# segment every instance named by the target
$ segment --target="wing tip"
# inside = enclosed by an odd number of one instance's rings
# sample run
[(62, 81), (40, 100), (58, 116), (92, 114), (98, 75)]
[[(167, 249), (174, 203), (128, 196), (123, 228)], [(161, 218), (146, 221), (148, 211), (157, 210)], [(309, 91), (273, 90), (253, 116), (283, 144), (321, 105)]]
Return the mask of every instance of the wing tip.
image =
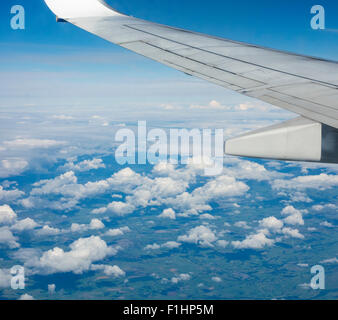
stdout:
[(94, 17), (98, 16), (102, 17), (121, 15), (121, 14), (112, 8), (103, 0), (44, 0), (46, 4), (53, 13), (60, 19), (72, 19), (77, 18)]

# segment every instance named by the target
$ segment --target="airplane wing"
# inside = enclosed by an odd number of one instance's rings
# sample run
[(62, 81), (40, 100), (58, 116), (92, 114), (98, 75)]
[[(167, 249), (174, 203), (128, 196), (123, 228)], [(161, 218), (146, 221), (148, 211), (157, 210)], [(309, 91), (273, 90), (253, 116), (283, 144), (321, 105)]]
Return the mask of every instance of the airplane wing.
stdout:
[[(301, 118), (280, 125), (232, 139), (225, 144), (227, 153), (235, 155), (279, 159), (330, 162), (338, 162), (338, 63), (279, 51), (175, 28), (146, 21), (122, 14), (113, 9), (102, 0), (44, 0), (60, 21), (67, 21), (83, 29), (104, 39), (178, 70), (243, 94), (299, 114)], [(281, 142), (277, 153), (274, 151), (276, 138)], [(251, 146), (253, 142), (257, 145), (261, 144), (260, 152)], [(304, 144), (308, 145), (306, 150), (299, 152), (304, 148)]]

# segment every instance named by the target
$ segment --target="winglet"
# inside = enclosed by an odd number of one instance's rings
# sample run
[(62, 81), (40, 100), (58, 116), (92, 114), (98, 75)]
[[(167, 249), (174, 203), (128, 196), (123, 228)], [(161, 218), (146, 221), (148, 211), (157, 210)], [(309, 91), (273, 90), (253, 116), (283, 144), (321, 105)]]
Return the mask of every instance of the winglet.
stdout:
[(107, 17), (112, 16), (121, 15), (102, 0), (44, 0), (47, 5), (50, 9), (61, 21), (70, 19), (90, 17)]

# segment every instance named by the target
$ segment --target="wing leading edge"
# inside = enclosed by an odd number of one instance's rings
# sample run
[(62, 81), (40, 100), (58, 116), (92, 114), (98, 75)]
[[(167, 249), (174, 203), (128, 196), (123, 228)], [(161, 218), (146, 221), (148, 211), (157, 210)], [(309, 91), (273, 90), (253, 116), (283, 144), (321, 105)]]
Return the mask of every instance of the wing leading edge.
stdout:
[[(127, 16), (118, 12), (110, 7), (102, 0), (44, 0), (59, 19), (65, 20), (79, 27), (104, 39), (190, 75), (195, 76), (248, 96), (261, 100), (296, 113), (304, 118), (326, 126), (338, 129), (338, 63), (269, 49), (234, 41), (228, 40), (170, 27)], [(323, 157), (312, 156), (308, 161), (323, 161)], [(266, 157), (278, 158), (272, 154)]]

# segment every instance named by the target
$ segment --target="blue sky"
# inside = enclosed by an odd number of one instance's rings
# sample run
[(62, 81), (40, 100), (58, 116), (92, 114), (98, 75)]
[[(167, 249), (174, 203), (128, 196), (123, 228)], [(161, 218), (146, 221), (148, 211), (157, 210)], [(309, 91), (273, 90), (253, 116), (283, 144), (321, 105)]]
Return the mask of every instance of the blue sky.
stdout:
[[(116, 163), (115, 150), (118, 145), (114, 139), (115, 133), (122, 128), (136, 129), (137, 121), (147, 120), (149, 128), (199, 128), (224, 129), (225, 138), (291, 118), (296, 115), (183, 74), (120, 48), (67, 24), (56, 24), (54, 16), (41, 0), (0, 2), (0, 299), (34, 298), (41, 299), (256, 299), (337, 299), (338, 275), (337, 165), (285, 162), (224, 157), (224, 171), (218, 176), (206, 178), (201, 167), (190, 164), (174, 166), (167, 164), (122, 166)], [(310, 9), (317, 1), (207, 1), (121, 1), (108, 2), (122, 12), (161, 23), (284, 50), (336, 60), (338, 51), (337, 14), (338, 6), (335, 1), (320, 1), (326, 9), (327, 31), (315, 31), (310, 28)], [(26, 31), (14, 31), (9, 28), (10, 6), (21, 3), (26, 9)], [(311, 266), (319, 264), (326, 266), (327, 291), (314, 291), (309, 288)], [(10, 268), (17, 264), (25, 266), (27, 274), (26, 289), (17, 291), (10, 289)], [(50, 284), (56, 284), (56, 293), (47, 292)]]
[[(113, 7), (127, 14), (165, 24), (202, 32), (228, 38), (301, 53), (305, 54), (329, 56), (333, 59), (337, 53), (337, 35), (327, 32), (315, 32), (310, 27), (310, 9), (313, 5), (322, 4), (326, 10), (327, 29), (338, 29), (335, 13), (338, 5), (333, 1), (315, 1), (311, 0), (293, 1), (289, 0), (276, 2), (263, 0), (253, 1), (242, 0), (234, 1), (182, 1), (175, 0), (169, 1), (144, 0), (134, 1), (117, 1), (109, 0), (108, 3)], [(105, 43), (101, 40), (97, 39), (74, 27), (56, 24), (52, 14), (41, 0), (25, 1), (14, 1), (10, 0), (1, 3), (0, 26), (1, 41), (16, 44), (22, 43), (82, 46), (98, 48), (105, 47)], [(26, 8), (27, 18), (27, 28), (25, 32), (12, 32), (8, 23), (10, 7), (16, 4), (22, 4)], [(330, 52), (326, 52), (330, 45)]]

